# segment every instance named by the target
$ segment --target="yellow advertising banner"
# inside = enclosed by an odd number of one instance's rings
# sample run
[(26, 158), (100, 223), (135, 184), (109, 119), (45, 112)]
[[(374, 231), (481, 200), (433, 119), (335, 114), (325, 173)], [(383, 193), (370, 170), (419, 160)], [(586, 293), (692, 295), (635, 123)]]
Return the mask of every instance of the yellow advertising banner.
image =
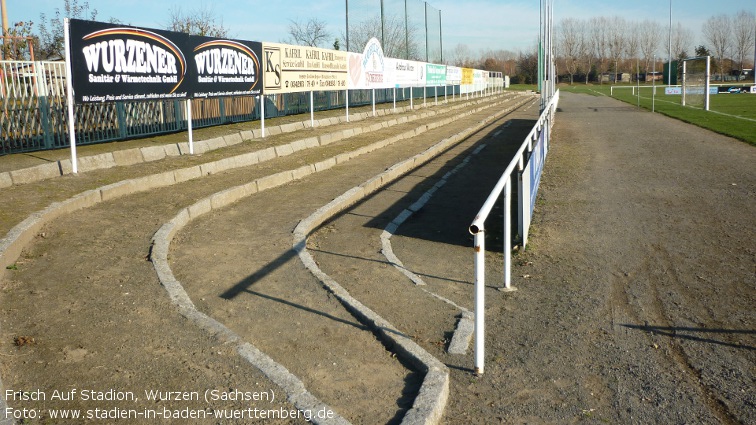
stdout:
[(347, 52), (306, 46), (298, 46), (274, 43), (263, 43), (263, 93), (268, 94), (330, 90), (343, 90), (347, 88), (348, 72), (348, 65)]
[(474, 82), (474, 69), (468, 68), (462, 68), (462, 75), (461, 84), (464, 85), (472, 85)]

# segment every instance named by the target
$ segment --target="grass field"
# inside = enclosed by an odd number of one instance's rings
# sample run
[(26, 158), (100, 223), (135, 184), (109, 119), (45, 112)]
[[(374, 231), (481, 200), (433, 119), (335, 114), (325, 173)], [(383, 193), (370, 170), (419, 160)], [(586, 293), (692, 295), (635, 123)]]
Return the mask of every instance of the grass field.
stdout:
[[(710, 112), (690, 107), (681, 107), (680, 102), (680, 95), (664, 95), (664, 86), (656, 86), (656, 95), (652, 101), (652, 86), (640, 86), (640, 99), (628, 85), (620, 88), (615, 87), (613, 91), (613, 98), (650, 110), (653, 108), (656, 112), (732, 137), (742, 140), (756, 146), (756, 95), (750, 94), (719, 94), (710, 96)], [(561, 90), (571, 92), (610, 96), (610, 84), (605, 85), (584, 85), (560, 86)]]

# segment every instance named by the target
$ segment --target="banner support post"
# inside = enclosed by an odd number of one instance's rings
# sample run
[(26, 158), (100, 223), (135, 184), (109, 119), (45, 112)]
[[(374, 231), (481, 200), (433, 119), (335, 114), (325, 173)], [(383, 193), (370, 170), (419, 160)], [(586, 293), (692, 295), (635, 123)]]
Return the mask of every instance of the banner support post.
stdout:
[(64, 18), (64, 38), (66, 61), (66, 81), (67, 103), (69, 127), (69, 135), (71, 156), (72, 174), (78, 174), (78, 169), (76, 147), (75, 128), (74, 105), (72, 79), (71, 48), (70, 50), (70, 25), (69, 18)]
[(263, 93), (261, 92), (260, 96), (261, 102), (261, 137), (265, 139), (265, 98)]
[(186, 101), (187, 124), (188, 134), (189, 154), (192, 155), (194, 154), (193, 139), (192, 115), (192, 107), (191, 102), (192, 102), (191, 98), (187, 98)]
[(310, 93), (310, 101), (311, 123), (311, 127), (314, 128), (314, 91), (311, 90)]
[(345, 102), (346, 108), (346, 122), (349, 122), (349, 90), (347, 89), (345, 90), (346, 96)]

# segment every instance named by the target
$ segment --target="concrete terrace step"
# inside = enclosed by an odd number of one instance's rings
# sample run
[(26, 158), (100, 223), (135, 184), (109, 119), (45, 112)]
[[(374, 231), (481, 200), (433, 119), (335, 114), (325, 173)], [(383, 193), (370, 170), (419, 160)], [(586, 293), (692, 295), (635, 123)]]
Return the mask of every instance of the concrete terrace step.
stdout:
[[(350, 114), (348, 123), (345, 115), (319, 118), (313, 122), (307, 120), (266, 126), (265, 132), (266, 138), (313, 128), (319, 129), (338, 125), (350, 127), (358, 131), (364, 131), (375, 128), (376, 121), (389, 126), (395, 124), (393, 117), (399, 120), (403, 117), (423, 117), (427, 114), (443, 113), (452, 109), (457, 109), (470, 102), (459, 99), (455, 101), (442, 102), (440, 106), (414, 107), (422, 112), (418, 114), (413, 112), (409, 106), (400, 106), (395, 109), (384, 106), (376, 111), (376, 116), (370, 111), (365, 111), (363, 107)], [(170, 138), (156, 138), (158, 145), (141, 146), (145, 141), (120, 142), (107, 145), (114, 148), (106, 152), (95, 154), (87, 154), (86, 150), (93, 150), (91, 145), (79, 147), (83, 152), (78, 155), (78, 172), (81, 173), (160, 160), (189, 154), (189, 142), (158, 142)], [(29, 166), (27, 161), (16, 160), (31, 154), (15, 154), (0, 158), (0, 188), (46, 180), (72, 174), (71, 161), (68, 148), (62, 150), (41, 152), (32, 155), (45, 163)], [(196, 156), (204, 153), (245, 142), (258, 142), (263, 139), (261, 128), (247, 129), (259, 123), (245, 123), (242, 129), (236, 129), (234, 125), (228, 126), (224, 129), (214, 129), (213, 133), (224, 133), (226, 134), (203, 138), (202, 133), (197, 132), (199, 141), (195, 139), (193, 149)], [(344, 136), (338, 131), (330, 135), (334, 141)], [(473, 99), (473, 104), (489, 100), (485, 99)], [(363, 121), (371, 121), (367, 130)], [(329, 139), (329, 133), (322, 136)]]
[[(202, 177), (203, 186), (208, 183), (210, 195), (186, 210), (190, 216), (199, 216), (213, 209), (219, 209), (242, 196), (253, 193), (249, 186), (243, 189), (234, 189), (229, 182), (245, 178), (244, 173), (254, 171), (254, 194), (308, 175), (317, 173), (347, 162), (380, 148), (438, 127), (437, 122), (452, 123), (451, 117), (434, 114), (424, 118), (428, 122), (403, 122), (394, 124), (400, 134), (381, 141), (370, 140), (370, 136), (379, 134), (385, 128), (372, 128), (375, 123), (358, 133), (352, 128), (340, 130), (344, 136), (341, 140), (309, 145), (300, 138), (291, 142), (283, 137), (276, 141), (283, 142), (267, 146), (263, 151), (264, 161), (260, 161), (259, 150), (232, 156), (227, 156), (233, 147), (214, 152), (220, 159), (207, 155), (190, 167), (183, 167), (172, 158), (156, 162), (143, 170), (145, 175), (97, 187), (97, 176), (108, 174), (113, 170), (92, 171), (89, 176), (80, 176), (82, 187), (89, 185), (89, 189), (55, 203), (30, 215), (0, 242), (0, 256), (3, 266), (11, 265), (24, 249), (36, 236), (47, 223), (70, 212), (136, 193), (161, 199), (165, 190), (150, 196), (146, 191), (180, 184), (182, 193), (194, 179)], [(478, 106), (480, 110), (500, 107), (502, 99), (490, 101), (484, 101)], [(25, 189), (33, 190), (48, 183), (42, 182), (12, 189), (20, 192)], [(243, 345), (238, 353), (243, 356), (255, 347)], [(257, 160), (247, 163), (238, 158), (252, 158), (253, 154), (257, 154)], [(272, 170), (284, 170), (270, 174), (268, 165), (278, 164)], [(446, 115), (461, 115), (455, 110), (449, 110)], [(393, 167), (391, 172), (401, 172), (402, 168)], [(307, 403), (312, 403), (312, 398), (305, 398)], [(212, 186), (222, 189), (213, 191)], [(295, 165), (287, 171), (285, 167)], [(291, 143), (297, 143), (297, 150)]]

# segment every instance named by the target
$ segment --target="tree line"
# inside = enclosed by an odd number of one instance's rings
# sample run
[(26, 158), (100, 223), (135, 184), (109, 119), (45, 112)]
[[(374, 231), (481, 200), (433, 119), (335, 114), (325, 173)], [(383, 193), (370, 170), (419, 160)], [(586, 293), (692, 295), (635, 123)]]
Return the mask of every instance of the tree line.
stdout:
[(556, 29), (556, 62), (560, 74), (569, 76), (569, 82), (573, 83), (576, 75), (580, 75), (587, 84), (591, 75), (600, 75), (613, 71), (616, 75), (624, 71), (634, 75), (639, 67), (646, 73), (650, 72), (654, 58), (667, 60), (671, 52), (672, 60), (698, 56), (712, 55), (714, 67), (723, 81), (726, 72), (746, 69), (754, 51), (755, 18), (753, 13), (743, 10), (732, 16), (724, 14), (709, 18), (703, 25), (701, 32), (704, 38), (704, 44), (693, 46), (694, 35), (693, 31), (678, 24), (670, 29), (653, 20), (630, 21), (620, 17), (596, 17), (588, 19), (567, 18), (560, 21)]
[[(601, 76), (610, 72), (635, 74), (640, 69), (645, 75), (652, 70), (654, 59), (667, 61), (670, 49), (673, 60), (694, 56), (713, 56), (713, 69), (722, 81), (731, 70), (742, 70), (752, 65), (756, 32), (754, 12), (743, 10), (732, 15), (722, 14), (710, 17), (701, 28), (704, 44), (693, 46), (694, 32), (678, 23), (671, 28), (652, 20), (634, 21), (619, 17), (567, 18), (560, 20), (555, 29), (555, 60), (558, 74), (571, 84), (577, 79), (584, 82), (601, 81)], [(41, 14), (37, 32), (33, 31), (33, 22), (18, 22), (11, 26), (6, 34), (12, 42), (5, 40), (2, 51), (4, 59), (29, 59), (29, 44), (33, 48), (36, 59), (60, 59), (64, 57), (62, 17), (96, 20), (99, 14), (86, 1), (63, 0), (63, 8), (56, 8), (52, 15)], [(536, 84), (538, 72), (537, 40), (529, 51), (487, 50), (474, 53), (467, 45), (461, 44), (445, 49), (443, 64), (499, 71), (512, 77), (512, 83)], [(389, 16), (387, 20), (368, 19), (349, 29), (350, 50), (357, 51), (372, 36), (384, 30), (384, 52), (389, 56), (424, 61), (421, 30), (398, 18)], [(221, 19), (206, 7), (185, 11), (179, 8), (172, 9), (164, 26), (167, 30), (217, 37), (230, 37), (229, 31)], [(346, 48), (346, 36), (333, 37), (328, 31), (325, 22), (312, 17), (303, 22), (291, 20), (286, 38), (280, 41), (287, 43), (341, 49)], [(123, 23), (112, 17), (107, 20), (112, 23)]]

